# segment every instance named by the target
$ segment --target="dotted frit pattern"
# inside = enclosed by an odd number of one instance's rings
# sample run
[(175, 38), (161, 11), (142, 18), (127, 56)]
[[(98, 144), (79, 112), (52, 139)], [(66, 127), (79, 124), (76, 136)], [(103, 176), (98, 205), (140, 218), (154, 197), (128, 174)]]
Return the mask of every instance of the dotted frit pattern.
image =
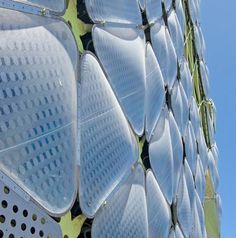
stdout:
[(148, 170), (146, 176), (146, 186), (147, 204), (148, 214), (149, 234), (149, 238), (161, 237), (163, 238), (168, 237), (168, 236), (172, 221), (171, 220), (171, 213), (170, 208), (163, 194), (162, 193), (160, 188), (151, 170)]
[(175, 48), (175, 50), (179, 61), (180, 63), (184, 55), (184, 38), (180, 23), (179, 22), (178, 18), (176, 14), (175, 10), (172, 10), (170, 14), (169, 13), (168, 21), (168, 25), (170, 34), (173, 44)]
[(187, 126), (184, 137), (185, 148), (186, 158), (191, 169), (191, 172), (195, 175), (196, 170), (197, 154), (197, 147), (196, 140), (193, 128), (191, 121), (189, 121), (187, 125)]
[(180, 175), (182, 171), (183, 149), (181, 137), (180, 133), (174, 118), (171, 112), (165, 107), (162, 111), (161, 115), (154, 131), (154, 134), (151, 141), (150, 140), (149, 152), (151, 168), (153, 169), (154, 174), (161, 189), (169, 204), (171, 205), (177, 191), (177, 187), (179, 180)]
[(183, 87), (188, 101), (188, 105), (190, 106), (191, 98), (192, 100), (193, 90), (193, 81), (189, 67), (188, 63), (183, 57), (183, 60), (180, 65), (180, 72), (181, 82)]
[(30, 5), (42, 8), (45, 8), (51, 11), (58, 13), (63, 13), (64, 9), (65, 11), (66, 1), (64, 0), (12, 0), (13, 3), (14, 1)]
[(185, 236), (185, 237), (189, 237), (191, 230), (192, 220), (192, 216), (191, 203), (189, 194), (188, 189), (187, 183), (186, 179), (189, 178), (185, 176), (185, 172), (184, 169), (181, 175), (177, 192), (177, 211), (178, 221), (181, 228)]
[(143, 135), (144, 125), (145, 78), (145, 38), (143, 30), (139, 29), (123, 27), (95, 26), (93, 29), (93, 34), (94, 46), (99, 59), (100, 59), (112, 88), (120, 103), (123, 110), (136, 134)]
[(150, 44), (147, 44), (146, 49), (146, 99), (145, 103), (146, 115), (146, 137), (149, 142), (153, 132), (153, 131), (158, 120), (162, 109), (164, 104), (165, 97), (165, 93), (164, 82), (160, 68), (152, 48)]
[(143, 168), (139, 164), (131, 173), (129, 177), (107, 203), (104, 207), (102, 207), (96, 215), (92, 227), (92, 238), (108, 238), (112, 237), (117, 238), (123, 237), (126, 238), (148, 238), (148, 231), (147, 212), (145, 190), (145, 180)]
[(138, 153), (136, 141), (133, 135), (111, 88), (96, 58), (91, 53), (86, 53), (81, 60), (81, 90), (82, 94), (81, 103), (81, 109), (83, 113), (80, 126), (81, 134), (81, 140), (80, 181), (80, 197), (81, 207), (83, 211), (87, 216), (92, 217), (105, 200), (122, 179), (138, 158)]
[(169, 86), (168, 87), (170, 91), (176, 79), (177, 75), (177, 57), (175, 49), (167, 27), (165, 25), (163, 20), (160, 20), (153, 25), (150, 30), (152, 43), (152, 46), (158, 61), (161, 69), (165, 84), (165, 85)]
[(146, 12), (147, 18), (149, 23), (153, 23), (158, 20), (162, 17), (162, 1), (160, 0), (146, 0)]
[(127, 24), (133, 24), (138, 25), (142, 23), (141, 13), (139, 9), (139, 6), (138, 1), (128, 0), (122, 0), (118, 1), (114, 0), (87, 0), (85, 1), (87, 10), (90, 17), (94, 22), (109, 22)]
[[(0, 168), (49, 212), (53, 214), (60, 214), (66, 212), (72, 204), (76, 193), (75, 170), (76, 147), (73, 141), (77, 139), (75, 134), (76, 118), (76, 75), (74, 70), (77, 60), (74, 51), (76, 47), (73, 37), (69, 29), (63, 22), (8, 10), (0, 9), (0, 32), (1, 36), (0, 55)], [(70, 43), (70, 51), (66, 50)]]
[(189, 117), (189, 107), (186, 95), (183, 88), (182, 84), (180, 81), (176, 80), (172, 89), (171, 100), (172, 106), (172, 110), (177, 124), (179, 129), (182, 136), (184, 136), (186, 128), (188, 123)]

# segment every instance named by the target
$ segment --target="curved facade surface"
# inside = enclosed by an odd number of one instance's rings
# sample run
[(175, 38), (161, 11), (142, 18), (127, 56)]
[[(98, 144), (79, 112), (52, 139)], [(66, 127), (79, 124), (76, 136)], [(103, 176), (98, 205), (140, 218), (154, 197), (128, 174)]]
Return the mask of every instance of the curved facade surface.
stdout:
[(200, 0), (125, 0), (46, 1), (42, 0), (1, 0), (0, 5), (0, 204), (0, 237), (11, 238), (15, 237), (86, 238), (168, 238), (172, 237), (195, 238), (220, 238), (221, 199), (218, 193), (219, 180), (218, 165), (219, 153), (215, 139), (216, 123), (216, 109), (209, 92), (209, 74), (205, 58), (205, 43), (200, 24)]

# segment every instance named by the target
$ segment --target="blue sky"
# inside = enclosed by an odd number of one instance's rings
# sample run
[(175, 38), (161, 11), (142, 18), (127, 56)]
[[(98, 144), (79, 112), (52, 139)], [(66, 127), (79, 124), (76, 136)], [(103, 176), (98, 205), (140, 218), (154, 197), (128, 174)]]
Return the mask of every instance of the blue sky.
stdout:
[(236, 1), (234, 0), (221, 1), (207, 0), (202, 0), (201, 11), (201, 23), (207, 47), (206, 58), (210, 73), (210, 83), (211, 91), (210, 93), (215, 102), (217, 109), (217, 133), (216, 137), (220, 151), (220, 160), (219, 169), (221, 178), (220, 185), (220, 193), (222, 198), (223, 208), (222, 226), (221, 229), (222, 238), (236, 238), (236, 158), (235, 154), (236, 148), (236, 81), (235, 77), (236, 67), (236, 21), (235, 17)]

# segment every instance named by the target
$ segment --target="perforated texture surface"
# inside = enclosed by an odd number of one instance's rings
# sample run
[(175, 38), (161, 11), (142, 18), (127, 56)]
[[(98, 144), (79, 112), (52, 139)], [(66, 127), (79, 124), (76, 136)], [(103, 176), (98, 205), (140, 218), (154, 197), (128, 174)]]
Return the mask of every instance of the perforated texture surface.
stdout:
[(121, 27), (105, 27), (95, 26), (93, 29), (93, 37), (95, 49), (107, 75), (112, 88), (119, 101), (124, 112), (136, 134), (142, 135), (144, 128), (144, 110), (145, 88), (145, 38), (143, 30), (133, 28)]
[(138, 25), (142, 23), (141, 14), (139, 8), (138, 1), (130, 0), (122, 0), (118, 1), (114, 0), (87, 0), (85, 1), (87, 10), (89, 14), (89, 15), (94, 22), (110, 22), (130, 24), (134, 24)]
[(151, 170), (149, 170), (148, 172), (147, 170), (146, 181), (147, 205), (148, 212), (149, 234), (149, 238), (153, 238), (158, 237), (167, 238), (169, 233), (169, 230), (171, 226), (171, 214), (170, 209), (167, 202), (166, 201), (164, 195), (163, 195), (159, 186)]
[[(0, 237), (8, 237), (12, 238), (23, 237), (31, 238), (36, 237), (45, 237), (57, 238), (62, 237), (61, 231), (59, 225), (51, 218), (38, 207), (30, 201), (25, 200), (16, 193), (9, 185), (9, 181), (0, 171), (0, 201), (1, 205), (0, 216)], [(17, 186), (12, 183), (12, 187)], [(20, 194), (25, 194), (22, 190)], [(27, 195), (24, 196), (27, 197)]]
[(146, 137), (149, 142), (156, 124), (159, 118), (162, 109), (164, 105), (165, 94), (164, 83), (164, 82), (160, 68), (152, 48), (150, 44), (147, 44), (146, 49), (146, 99), (145, 103), (146, 119)]
[(60, 214), (66, 212), (73, 203), (76, 191), (75, 170), (76, 147), (73, 141), (77, 138), (75, 134), (76, 118), (76, 74), (74, 70), (77, 64), (76, 46), (72, 35), (68, 27), (61, 21), (21, 13), (9, 10), (0, 9), (1, 28), (0, 69), (0, 114), (1, 118), (0, 125), (0, 164), (1, 170), (13, 179), (42, 206), (52, 214)]
[(163, 21), (161, 20), (151, 27), (150, 31), (151, 35), (152, 46), (160, 66), (164, 80), (165, 84), (168, 85), (169, 89), (171, 89), (177, 76), (177, 58), (175, 49), (169, 33), (167, 27), (165, 26)]
[(169, 112), (167, 108), (163, 109), (163, 110), (159, 120), (154, 131), (154, 134), (150, 143), (149, 149), (150, 163), (158, 183), (169, 204), (171, 204), (177, 191), (177, 186), (179, 179), (181, 171), (183, 155), (183, 150), (181, 136), (174, 118), (171, 112)]
[(106, 205), (99, 210), (95, 217), (92, 228), (92, 238), (108, 238), (112, 237), (117, 238), (121, 237), (128, 238), (148, 238), (148, 225), (147, 212), (145, 190), (145, 180), (143, 168), (139, 164), (131, 174), (128, 179), (120, 188), (114, 195), (110, 200), (108, 200)]
[(34, 6), (42, 8), (45, 8), (51, 11), (56, 13), (61, 14), (64, 12), (66, 5), (65, 0), (12, 0), (13, 3), (16, 2), (24, 3), (25, 4)]
[(86, 53), (81, 60), (81, 90), (82, 94), (81, 103), (81, 107), (82, 115), (80, 127), (81, 133), (81, 140), (80, 181), (80, 193), (79, 193), (82, 211), (88, 216), (92, 217), (105, 200), (119, 183), (134, 163), (138, 158), (138, 151), (136, 141), (133, 135), (111, 88), (98, 62), (93, 55)]

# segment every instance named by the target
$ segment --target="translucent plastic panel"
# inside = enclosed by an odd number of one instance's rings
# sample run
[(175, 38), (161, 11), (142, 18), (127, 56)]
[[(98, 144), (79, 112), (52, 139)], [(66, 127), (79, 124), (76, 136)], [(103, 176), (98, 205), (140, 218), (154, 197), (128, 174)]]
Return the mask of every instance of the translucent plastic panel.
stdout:
[(216, 164), (218, 167), (219, 159), (219, 153), (218, 148), (216, 143), (212, 146), (211, 150)]
[(190, 103), (190, 118), (194, 131), (196, 139), (199, 140), (200, 134), (200, 127), (201, 129), (200, 122), (200, 117), (199, 113), (198, 106), (194, 97), (192, 97)]
[(151, 170), (150, 169), (147, 173), (146, 178), (146, 182), (147, 204), (148, 213), (149, 233), (149, 238), (153, 238), (157, 237), (168, 238), (169, 230), (171, 226), (171, 214), (169, 206), (165, 199), (164, 195), (163, 195), (157, 182)]
[(135, 137), (134, 137), (116, 98), (96, 58), (91, 53), (86, 53), (81, 60), (81, 116), (80, 129), (81, 133), (80, 184), (80, 204), (83, 211), (88, 217), (93, 217), (97, 210), (104, 202), (113, 190), (121, 181), (134, 162), (138, 159), (138, 151)]
[(170, 10), (170, 9), (172, 5), (172, 0), (163, 0), (163, 3), (164, 1), (166, 11)]
[(199, 24), (195, 25), (194, 26), (194, 30), (195, 40), (195, 44), (199, 58), (202, 59), (204, 59), (206, 46), (205, 47), (205, 42), (201, 28)]
[(154, 22), (162, 17), (162, 1), (160, 0), (146, 0), (146, 10), (147, 18), (149, 23), (153, 23)]
[[(213, 119), (210, 114), (210, 109), (208, 105), (206, 108), (206, 113), (207, 125), (209, 137), (209, 141), (211, 145), (214, 145), (215, 143), (215, 134), (213, 122)], [(214, 116), (213, 114), (212, 116)]]
[(175, 238), (175, 230), (172, 228), (169, 235), (169, 238)]
[(173, 87), (171, 95), (171, 103), (174, 116), (177, 124), (182, 136), (184, 136), (186, 127), (187, 127), (188, 122), (189, 118), (189, 108), (187, 98), (185, 93), (181, 82), (177, 80), (176, 81)]
[(221, 198), (219, 194), (217, 194), (216, 197), (216, 202), (218, 210), (219, 220), (221, 220), (222, 212), (222, 203)]
[(204, 130), (200, 129), (200, 135), (198, 141), (198, 149), (200, 157), (204, 171), (208, 170), (207, 169), (208, 164), (209, 160), (208, 155), (208, 147), (207, 147), (203, 131)]
[[(28, 195), (18, 188), (17, 194), (11, 187), (15, 186), (15, 184), (7, 178), (0, 172), (1, 179), (0, 184), (0, 199), (1, 207), (0, 216), (1, 220), (0, 225), (0, 233), (1, 237), (47, 237), (58, 238), (62, 237), (60, 226), (50, 217), (42, 210), (38, 207), (30, 200), (25, 200)], [(17, 195), (21, 193), (21, 196)]]
[(93, 33), (94, 47), (108, 77), (108, 79), (119, 101), (123, 110), (135, 132), (139, 135), (142, 135), (144, 128), (145, 81), (145, 38), (143, 30), (135, 28), (128, 28), (124, 26), (122, 28), (118, 27), (101, 27), (95, 26)]
[(189, 121), (186, 129), (184, 138), (185, 146), (185, 151), (187, 160), (193, 174), (195, 174), (196, 168), (197, 149), (196, 139), (195, 136), (191, 121)]
[(189, 0), (188, 2), (190, 13), (192, 20), (194, 23), (199, 22), (200, 14), (200, 6), (198, 1), (194, 0)]
[(11, 0), (13, 1), (22, 3), (38, 7), (43, 8), (45, 8), (51, 11), (58, 13), (63, 14), (63, 13), (65, 9), (66, 3), (65, 5), (65, 0)]
[(185, 237), (189, 237), (189, 235), (191, 231), (192, 219), (192, 215), (191, 204), (186, 180), (185, 173), (183, 172), (180, 177), (180, 180), (177, 193), (177, 214), (179, 223), (185, 236)]
[(64, 213), (70, 208), (75, 198), (77, 185), (76, 180), (75, 161), (77, 156), (76, 140), (76, 75), (74, 70), (77, 64), (77, 48), (72, 34), (69, 28), (61, 21), (22, 13), (5, 9), (0, 9), (0, 19), (1, 23), (0, 32), (1, 37), (0, 60), (0, 169), (9, 176), (35, 200), (50, 213), (57, 215)]
[(186, 24), (185, 19), (185, 15), (183, 7), (182, 0), (176, 0), (175, 3), (176, 12), (178, 20), (180, 24), (183, 35), (185, 32), (185, 26)]
[(205, 193), (206, 185), (205, 175), (201, 160), (200, 159), (198, 155), (197, 159), (197, 163), (195, 179), (195, 184), (197, 192), (201, 201), (203, 202), (205, 197)]
[(193, 175), (189, 166), (186, 160), (184, 162), (184, 170), (186, 181), (187, 186), (188, 190), (188, 195), (189, 195), (191, 211), (193, 210), (195, 197), (195, 186), (193, 178)]
[(216, 116), (217, 112), (215, 104), (211, 99), (211, 108), (209, 109), (210, 113), (211, 121), (214, 133), (215, 131), (216, 133), (217, 123)]
[(110, 22), (117, 23), (134, 24), (138, 25), (143, 23), (142, 22), (141, 13), (139, 9), (139, 4), (137, 0), (118, 0), (120, 1), (114, 0), (87, 0), (85, 1), (87, 10), (90, 17), (94, 22)]
[(174, 46), (170, 37), (169, 32), (163, 21), (159, 21), (155, 25), (151, 27), (151, 37), (153, 49), (160, 65), (165, 84), (168, 85), (169, 89), (171, 89), (177, 76), (177, 58)]
[(208, 73), (208, 69), (206, 65), (203, 61), (200, 61), (200, 69), (202, 82), (204, 91), (206, 96), (208, 97), (209, 93), (209, 86), (210, 88), (209, 84)]
[(177, 189), (177, 185), (178, 183), (181, 170), (183, 155), (183, 150), (181, 136), (176, 123), (172, 114), (167, 108), (163, 109), (163, 110), (159, 120), (154, 131), (154, 134), (150, 143), (149, 150), (150, 161), (152, 169), (160, 187), (168, 202), (171, 204)]
[(146, 98), (145, 103), (146, 103), (145, 107), (146, 113), (146, 137), (148, 141), (149, 141), (152, 135), (154, 129), (159, 117), (164, 104), (165, 97), (165, 93), (164, 82), (160, 68), (155, 55), (150, 44), (147, 44), (146, 49)]
[(181, 61), (184, 55), (184, 39), (182, 30), (177, 16), (175, 10), (172, 10), (169, 15), (168, 18), (168, 25), (170, 33), (171, 38), (176, 51), (177, 56), (179, 60), (180, 61)]
[(144, 186), (145, 180), (143, 168), (139, 164), (132, 173), (128, 179), (112, 197), (108, 200), (106, 205), (101, 208), (96, 215), (92, 227), (92, 238), (121, 238), (148, 238), (148, 225), (147, 212), (145, 190)]
[(203, 207), (201, 202), (197, 193), (196, 194), (196, 205), (199, 221), (199, 222), (201, 229), (201, 233), (202, 235), (198, 237), (201, 237), (206, 238), (206, 234), (205, 221), (205, 217)]
[(173, 227), (170, 232), (169, 238), (184, 238), (184, 236), (178, 224), (176, 224), (175, 229)]
[(178, 224), (177, 224), (175, 228), (175, 237), (178, 238), (184, 238), (184, 236)]
[(196, 192), (195, 193), (195, 199), (193, 211), (193, 219), (192, 230), (190, 236), (190, 237), (195, 238), (203, 237), (206, 238), (203, 235), (202, 229), (202, 225), (205, 225), (202, 223), (202, 219), (203, 217), (201, 216), (203, 211), (201, 207), (201, 203), (198, 196)]
[(212, 180), (214, 187), (214, 191), (217, 192), (219, 185), (219, 175), (217, 166), (215, 161), (211, 150), (208, 152), (209, 164), (209, 168)]
[(181, 82), (185, 92), (186, 96), (188, 100), (189, 105), (193, 94), (193, 80), (190, 71), (188, 63), (184, 58), (180, 66), (180, 72)]
[(146, 7), (146, 0), (139, 0), (139, 4), (141, 9), (144, 10)]

